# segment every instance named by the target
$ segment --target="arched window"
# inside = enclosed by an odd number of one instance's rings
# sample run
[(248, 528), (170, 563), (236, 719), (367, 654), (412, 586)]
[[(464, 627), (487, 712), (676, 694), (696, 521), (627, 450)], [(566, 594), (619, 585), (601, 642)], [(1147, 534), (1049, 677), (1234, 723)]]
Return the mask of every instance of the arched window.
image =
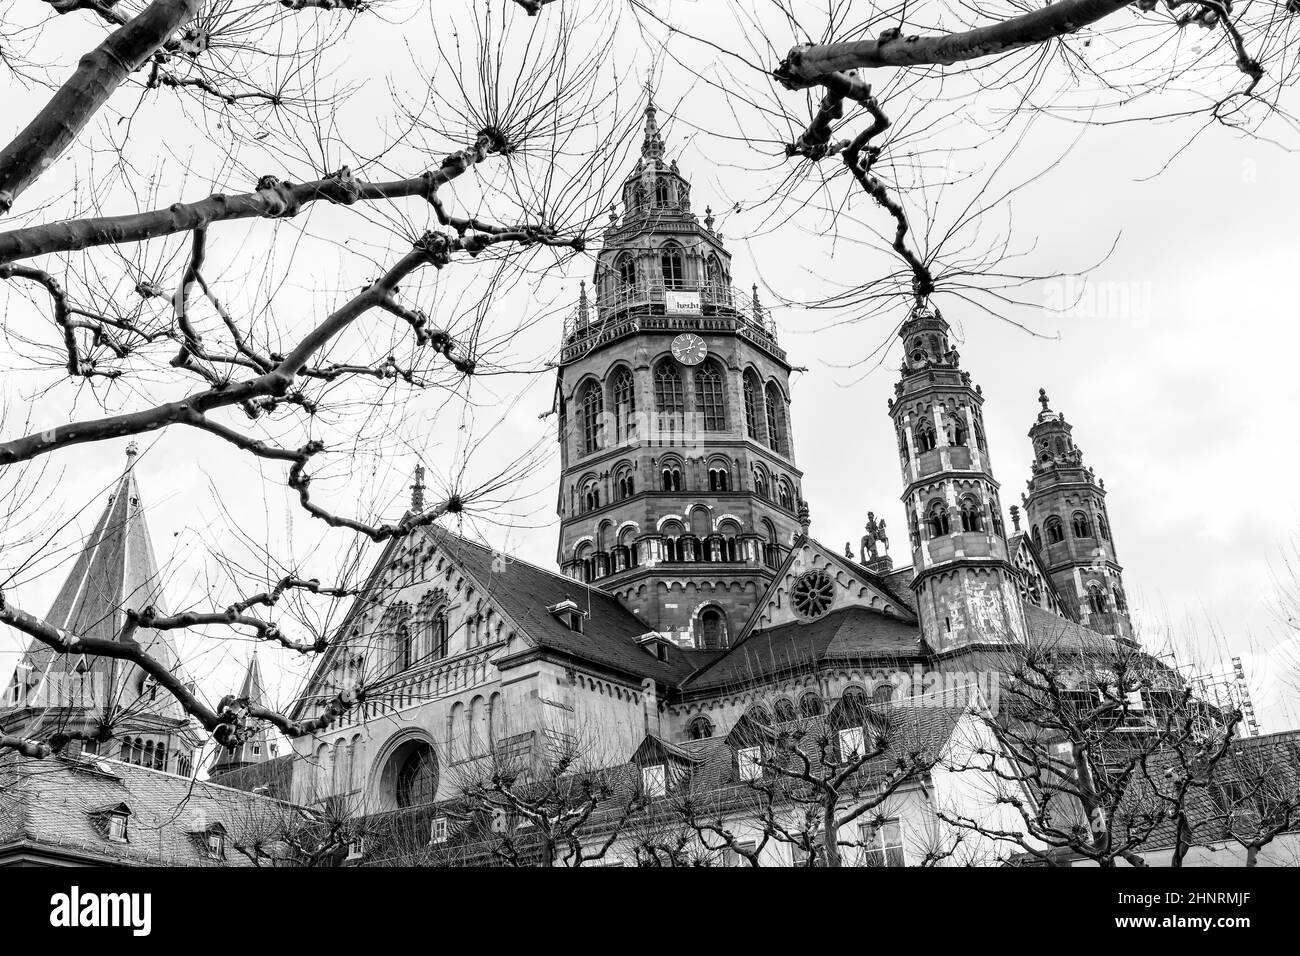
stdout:
[(1032, 529), (1032, 540), (1036, 548), (1042, 549), (1042, 542), (1040, 530), (1038, 526), (1034, 525)]
[(331, 793), (340, 794), (350, 789), (351, 781), (351, 771), (350, 750), (348, 742), (341, 737), (334, 743), (333, 750), (332, 782)]
[(927, 520), (929, 531), (931, 537), (940, 537), (950, 534), (950, 520), (947, 505), (941, 501), (936, 501), (929, 508)]
[(397, 627), (395, 636), (397, 647), (400, 670), (407, 670), (415, 663), (415, 643), (409, 626), (406, 622), (402, 622)]
[(788, 510), (794, 510), (794, 498), (792, 489), (787, 479), (781, 478), (778, 484), (778, 501), (781, 507)]
[(665, 360), (655, 371), (654, 382), (656, 408), (658, 412), (675, 416), (681, 416), (685, 410), (684, 394), (681, 377), (674, 364)]
[(1096, 585), (1090, 585), (1088, 589), (1088, 602), (1091, 611), (1095, 613), (1104, 613), (1108, 611), (1108, 603), (1105, 593), (1102, 588)]
[(625, 469), (619, 472), (616, 480), (617, 500), (623, 500), (630, 497), (635, 494), (635, 484), (634, 477), (630, 469)]
[(424, 653), (435, 659), (447, 657), (448, 643), (447, 619), (444, 607), (440, 606), (429, 615), (424, 624)]
[(786, 433), (783, 413), (784, 409), (784, 401), (775, 383), (769, 382), (765, 389), (765, 408), (766, 414), (769, 446), (773, 449), (784, 454), (786, 449)]
[(669, 459), (663, 462), (661, 469), (661, 491), (682, 491), (682, 477), (681, 462)]
[(671, 189), (667, 178), (657, 178), (655, 186), (655, 202), (657, 207), (668, 207), (671, 203)]
[(600, 446), (600, 429), (603, 404), (600, 386), (595, 381), (586, 383), (579, 399), (579, 414), (581, 433), (581, 454), (586, 455), (597, 451)]
[(884, 683), (877, 686), (872, 693), (872, 701), (873, 705), (886, 705), (892, 702), (894, 695), (895, 689), (893, 685), (888, 683)]
[(784, 722), (796, 720), (796, 714), (795, 707), (792, 701), (787, 698), (778, 698), (773, 705), (773, 710), (775, 718), (777, 722)]
[(684, 259), (681, 247), (674, 242), (667, 242), (661, 249), (661, 267), (664, 283), (667, 288), (681, 288), (684, 284)]
[(619, 366), (615, 371), (612, 380), (610, 394), (619, 441), (629, 441), (635, 439), (635, 388), (633, 375), (630, 369), (625, 366)]
[(1110, 541), (1110, 533), (1108, 523), (1104, 515), (1100, 513), (1097, 516), (1098, 532), (1103, 540)]
[(596, 576), (595, 560), (593, 548), (590, 542), (584, 542), (575, 549), (575, 561), (579, 570), (579, 579), (588, 582), (595, 580)]
[(700, 629), (700, 647), (704, 649), (720, 649), (726, 646), (725, 622), (721, 612), (715, 608), (706, 608), (700, 615), (699, 621)]
[(718, 527), (718, 531), (722, 538), (721, 554), (720, 561), (735, 562), (742, 560), (742, 555), (738, 537), (741, 530), (739, 525), (730, 520), (723, 520)]
[(915, 438), (918, 455), (932, 450), (936, 447), (936, 436), (933, 422), (927, 417), (923, 417), (915, 429)]
[(1054, 442), (1054, 451), (1059, 456), (1063, 456), (1066, 454), (1067, 448), (1066, 444), (1063, 438), (1058, 436)]
[(349, 762), (351, 769), (348, 790), (360, 790), (364, 783), (364, 742), (359, 734), (353, 737), (349, 746)]
[(395, 788), (395, 798), (399, 809), (422, 805), (433, 801), (436, 788), (436, 759), (431, 749), (426, 745), (420, 744), (410, 748), (408, 753), (403, 754), (396, 773)]
[(583, 485), (581, 495), (582, 510), (584, 514), (600, 507), (600, 501), (599, 484), (595, 478), (589, 478)]
[(765, 498), (769, 498), (769, 484), (766, 469), (760, 464), (755, 464), (753, 468), (754, 482), (754, 491), (759, 495)]
[(1120, 586), (1115, 585), (1113, 589), (1113, 597), (1116, 610), (1120, 612), (1127, 612), (1127, 604), (1125, 594)]
[(970, 498), (966, 498), (961, 501), (960, 512), (960, 519), (963, 532), (974, 532), (983, 531), (982, 510), (977, 502)]
[(952, 414), (949, 433), (950, 444), (957, 446), (966, 446), (968, 443), (968, 437), (964, 419), (960, 410)]
[(689, 725), (689, 735), (692, 740), (698, 740), (710, 738), (714, 735), (714, 726), (712, 722), (708, 717), (702, 716), (698, 716), (691, 721)]
[(1052, 515), (1044, 522), (1044, 529), (1048, 545), (1064, 541), (1064, 526), (1060, 516)]
[(1072, 517), (1072, 530), (1075, 537), (1081, 538), (1092, 537), (1091, 523), (1087, 515), (1081, 511), (1076, 511)]
[(730, 481), (729, 470), (725, 462), (715, 461), (710, 463), (709, 470), (709, 491), (725, 491), (730, 490)]
[(759, 407), (759, 394), (761, 387), (755, 374), (752, 370), (746, 370), (743, 379), (743, 393), (748, 437), (757, 441), (761, 438), (758, 423)]
[(976, 419), (974, 428), (975, 428), (976, 443), (979, 450), (983, 452), (987, 452), (987, 445), (983, 429), (978, 419)]
[(723, 431), (727, 428), (725, 392), (723, 374), (716, 362), (709, 360), (698, 367), (695, 372), (695, 395), (696, 409), (701, 417), (703, 428), (707, 431)]
[(821, 698), (815, 691), (808, 691), (801, 696), (799, 701), (800, 713), (802, 717), (813, 717), (820, 716), (824, 710), (824, 706)]
[(636, 285), (636, 266), (635, 261), (630, 255), (624, 254), (619, 258), (616, 266), (620, 284), (627, 290)]

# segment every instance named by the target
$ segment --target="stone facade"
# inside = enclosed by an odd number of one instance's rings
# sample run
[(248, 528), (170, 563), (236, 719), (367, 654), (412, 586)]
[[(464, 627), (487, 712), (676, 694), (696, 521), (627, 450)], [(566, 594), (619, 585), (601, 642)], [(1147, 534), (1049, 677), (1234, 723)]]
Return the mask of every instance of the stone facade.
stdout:
[(1023, 503), (1030, 526), (1031, 539), (1044, 560), (1052, 580), (1072, 616), (1094, 630), (1125, 638), (1134, 636), (1105, 502), (1105, 485), (1083, 461), (1082, 450), (1073, 443), (1072, 428), (1063, 415), (1050, 410), (1045, 390), (1040, 390), (1041, 411), (1029, 432), (1035, 456)]
[[(789, 413), (789, 366), (756, 290), (747, 296), (732, 288), (731, 260), (709, 214), (701, 224), (691, 208), (689, 184), (674, 163), (666, 163), (653, 103), (646, 109), (646, 134), (640, 159), (623, 185), (624, 215), (612, 214), (593, 277), (594, 302), (585, 293), (566, 327), (557, 392), (563, 474), (557, 504), (561, 525), (557, 562), (566, 573), (616, 592), (647, 626), (688, 647), (723, 647), (733, 639), (762, 594), (798, 528), (803, 476), (795, 464)], [(686, 334), (703, 346), (703, 359), (673, 355), (673, 346)]]

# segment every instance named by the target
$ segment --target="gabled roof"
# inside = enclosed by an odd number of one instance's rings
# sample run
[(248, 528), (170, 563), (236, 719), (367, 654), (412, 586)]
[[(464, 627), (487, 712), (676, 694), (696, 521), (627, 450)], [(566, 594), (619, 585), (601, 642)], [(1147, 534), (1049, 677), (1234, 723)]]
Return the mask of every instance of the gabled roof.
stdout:
[(686, 692), (745, 684), (788, 669), (809, 669), (827, 661), (896, 660), (921, 657), (920, 631), (916, 624), (860, 605), (831, 610), (823, 616), (807, 622), (794, 622), (755, 632), (717, 661), (701, 669), (683, 685)]
[[(474, 582), (478, 590), (521, 628), (523, 638), (534, 645), (643, 678), (649, 677), (671, 684), (691, 673), (699, 665), (692, 655), (673, 644), (667, 647), (665, 662), (636, 644), (650, 628), (609, 592), (512, 557), (506, 557), (488, 547), (436, 526), (423, 530)], [(581, 633), (572, 630), (547, 609), (570, 599), (588, 613)]]
[[(90, 639), (117, 640), (125, 622), (125, 611), (152, 608), (160, 614), (167, 614), (163, 578), (157, 564), (134, 471), (134, 446), (128, 449), (128, 465), (55, 598), (45, 620), (53, 626)], [(8, 686), (25, 681), (27, 699), (40, 701), (38, 709), (55, 706), (83, 711), (89, 718), (126, 708), (134, 718), (119, 723), (119, 729), (155, 727), (158, 720), (189, 723), (181, 707), (170, 694), (160, 693), (155, 697), (144, 690), (145, 674), (133, 665), (104, 658), (60, 654), (33, 638)], [(153, 658), (175, 673), (182, 666), (169, 632), (140, 627), (133, 636)], [(39, 730), (39, 721), (24, 728), (27, 734)], [(65, 725), (70, 719), (66, 709), (57, 718)]]
[[(0, 864), (10, 855), (52, 855), (84, 861), (136, 865), (212, 865), (203, 846), (196, 845), (191, 835), (221, 824), (233, 844), (244, 834), (263, 833), (289, 806), (273, 799), (114, 760), (52, 757), (40, 761), (14, 755), (0, 758)], [(108, 840), (96, 822), (96, 813), (130, 812), (126, 842)], [(227, 853), (226, 865), (243, 865), (248, 862), (234, 851)]]

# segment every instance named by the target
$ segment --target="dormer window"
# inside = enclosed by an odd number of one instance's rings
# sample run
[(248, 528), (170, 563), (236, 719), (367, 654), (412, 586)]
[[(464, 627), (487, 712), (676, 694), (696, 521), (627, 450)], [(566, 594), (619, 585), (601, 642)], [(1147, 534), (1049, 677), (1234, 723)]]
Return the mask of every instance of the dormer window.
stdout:
[(91, 818), (96, 827), (105, 838), (111, 841), (124, 843), (129, 842), (128, 823), (131, 812), (128, 806), (124, 803), (117, 804), (90, 811)]
[(669, 641), (663, 634), (651, 631), (637, 638), (637, 642), (646, 652), (652, 654), (658, 661), (666, 661)]
[(757, 779), (762, 775), (761, 751), (759, 747), (744, 747), (737, 750), (738, 764), (738, 775), (740, 780), (745, 781)]
[(223, 860), (225, 857), (225, 847), (226, 837), (223, 831), (214, 829), (208, 832), (206, 842), (208, 858), (215, 860)]
[(641, 773), (643, 794), (649, 797), (655, 797), (664, 796), (667, 792), (665, 767), (662, 763), (643, 767)]
[(364, 838), (358, 838), (348, 842), (346, 861), (359, 861), (365, 856), (365, 842)]
[(567, 599), (547, 608), (548, 612), (572, 631), (579, 634), (583, 633), (585, 615), (573, 600)]
[(120, 842), (127, 842), (127, 826), (128, 818), (126, 814), (112, 813), (107, 816), (107, 834), (109, 839)]
[(841, 760), (845, 762), (858, 759), (866, 753), (863, 728), (856, 726), (839, 730), (839, 736)]
[(447, 843), (449, 831), (447, 818), (439, 816), (433, 819), (431, 823), (430, 845), (435, 845)]

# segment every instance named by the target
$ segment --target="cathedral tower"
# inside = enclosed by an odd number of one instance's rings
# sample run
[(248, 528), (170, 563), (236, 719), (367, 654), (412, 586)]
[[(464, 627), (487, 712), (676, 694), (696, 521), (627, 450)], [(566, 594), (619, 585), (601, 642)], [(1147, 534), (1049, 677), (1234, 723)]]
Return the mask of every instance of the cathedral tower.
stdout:
[[(67, 752), (85, 751), (188, 776), (193, 772), (193, 754), (203, 738), (176, 700), (133, 664), (96, 656), (60, 654), (33, 638), (0, 699), (0, 727), (8, 734), (47, 738), (58, 732), (112, 736), (72, 743)], [(127, 448), (127, 466), (44, 620), (55, 627), (84, 637), (117, 641), (121, 639), (127, 611), (151, 608), (160, 615), (166, 615), (162, 576), (156, 562), (135, 471), (136, 446), (133, 441)], [(177, 674), (183, 669), (170, 633), (141, 626), (131, 636), (156, 660)]]
[(1039, 399), (1042, 409), (1028, 434), (1032, 440), (1035, 457), (1023, 502), (1032, 539), (1070, 615), (1094, 630), (1126, 638), (1134, 636), (1106, 509), (1104, 484), (1083, 461), (1082, 451), (1072, 441), (1072, 428), (1063, 415), (1051, 410), (1046, 392), (1040, 388)]
[(996, 483), (992, 474), (982, 417), (982, 394), (959, 365), (959, 355), (949, 342), (949, 326), (938, 312), (918, 307), (899, 330), (905, 348), (902, 376), (889, 407), (896, 431), (905, 487), (902, 499), (907, 516), (914, 566), (913, 581), (924, 638), (935, 653), (1025, 639), (1025, 623), (1016, 585), (1016, 572), (1009, 559)]
[[(213, 763), (209, 769), (209, 777), (215, 779), (232, 771), (270, 760), (275, 754), (269, 725), (262, 723), (254, 734), (246, 739), (234, 749), (218, 748)], [(238, 698), (248, 701), (249, 705), (267, 706), (263, 679), (255, 648), (249, 662), (239, 693)]]
[(692, 209), (690, 186), (674, 160), (667, 163), (655, 105), (647, 103), (641, 155), (622, 186), (622, 215), (612, 208), (589, 292), (584, 282), (576, 310), (566, 324), (557, 385), (562, 471), (558, 510), (561, 521), (558, 560), (565, 573), (617, 593), (646, 625), (685, 646), (725, 647), (745, 621), (799, 529), (802, 473), (795, 466), (789, 411), (789, 365), (755, 287), (748, 296), (732, 288), (731, 260), (708, 208), (702, 223)]

